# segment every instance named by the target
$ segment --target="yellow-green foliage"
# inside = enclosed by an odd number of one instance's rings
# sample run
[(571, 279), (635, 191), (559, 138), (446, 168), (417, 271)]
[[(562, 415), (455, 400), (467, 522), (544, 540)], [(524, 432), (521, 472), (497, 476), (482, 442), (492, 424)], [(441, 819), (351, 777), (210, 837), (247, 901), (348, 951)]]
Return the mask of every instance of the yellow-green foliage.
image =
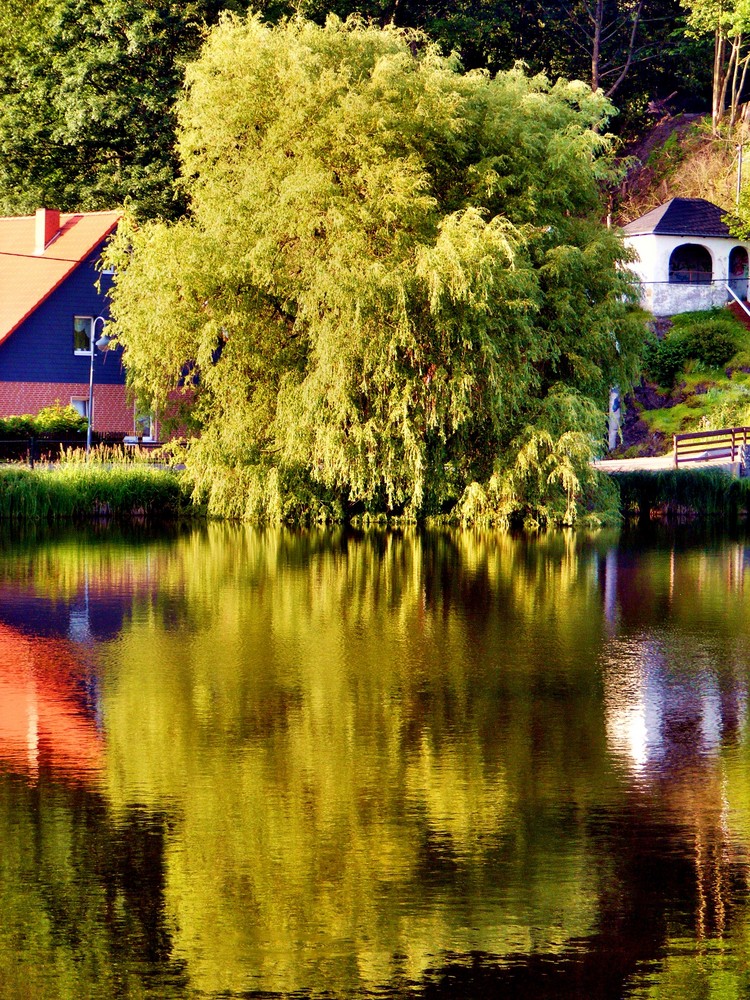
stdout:
[(138, 466), (126, 467), (107, 467), (95, 464), (89, 466), (76, 464), (49, 469), (30, 470), (12, 466), (0, 468), (0, 518), (50, 520), (90, 517), (94, 516), (129, 517), (134, 515), (170, 518), (188, 512), (187, 496), (178, 477), (169, 471)]
[(41, 409), (36, 415), (29, 414), (0, 418), (0, 438), (11, 438), (47, 435), (54, 437), (62, 437), (78, 435), (85, 433), (87, 426), (86, 418), (82, 417), (72, 405), (62, 406), (58, 404)]
[(123, 226), (109, 257), (116, 270), (111, 332), (123, 346), (131, 383), (139, 398), (163, 411), (187, 378), (191, 394), (182, 419), (199, 433), (185, 456), (187, 479), (212, 513), (276, 520), (385, 512), (407, 518), (448, 512), (468, 486), (514, 467), (529, 426), (561, 457), (552, 466), (508, 481), (526, 483), (565, 495), (564, 514), (595, 442), (563, 437), (591, 431), (571, 422), (550, 432), (543, 415), (552, 387), (588, 399), (601, 413), (611, 386), (633, 377), (643, 333), (620, 237), (601, 225), (599, 180), (611, 172), (611, 146), (603, 127), (612, 107), (583, 84), (527, 77), (520, 68), (495, 76), (463, 72), (455, 59), (442, 57), (422, 36), (331, 18), (323, 28), (299, 18), (273, 28), (254, 18), (226, 20), (209, 34), (201, 59), (187, 69), (187, 87), (180, 109), (180, 151), (191, 216), (177, 225)]

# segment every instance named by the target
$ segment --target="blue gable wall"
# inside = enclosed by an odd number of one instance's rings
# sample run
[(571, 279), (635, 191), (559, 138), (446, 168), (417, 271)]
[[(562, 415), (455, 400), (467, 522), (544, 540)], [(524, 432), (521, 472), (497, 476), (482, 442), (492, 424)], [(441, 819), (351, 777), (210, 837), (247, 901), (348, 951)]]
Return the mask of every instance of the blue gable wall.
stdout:
[[(98, 256), (98, 250), (86, 261), (80, 264), (56, 290), (42, 303), (0, 347), (0, 382), (59, 382), (89, 383), (90, 359), (88, 355), (75, 355), (73, 349), (73, 316), (108, 316), (106, 294), (111, 284), (111, 278), (98, 272), (94, 266)], [(125, 383), (125, 374), (121, 362), (121, 348), (96, 353), (94, 378), (97, 385)], [(103, 323), (96, 323), (95, 338), (101, 337)], [(101, 277), (102, 292), (96, 291), (95, 282)]]

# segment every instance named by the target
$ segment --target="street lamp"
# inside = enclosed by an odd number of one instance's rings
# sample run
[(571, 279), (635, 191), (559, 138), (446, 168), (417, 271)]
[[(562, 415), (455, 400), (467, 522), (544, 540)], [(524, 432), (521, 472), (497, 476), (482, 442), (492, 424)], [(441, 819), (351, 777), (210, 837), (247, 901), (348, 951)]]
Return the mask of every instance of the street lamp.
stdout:
[[(90, 351), (90, 370), (88, 404), (88, 416), (86, 450), (86, 460), (88, 461), (91, 446), (92, 430), (93, 404), (94, 360), (96, 348), (102, 349), (108, 345), (111, 339), (103, 332), (107, 321), (106, 317), (98, 316), (93, 319), (91, 328)], [(98, 321), (102, 321), (102, 336), (96, 341), (94, 341), (96, 325)]]

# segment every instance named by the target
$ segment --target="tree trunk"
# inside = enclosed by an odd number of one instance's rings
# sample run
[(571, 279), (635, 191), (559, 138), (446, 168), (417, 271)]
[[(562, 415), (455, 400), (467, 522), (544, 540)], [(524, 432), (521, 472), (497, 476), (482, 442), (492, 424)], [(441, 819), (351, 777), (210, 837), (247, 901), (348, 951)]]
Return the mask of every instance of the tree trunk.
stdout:
[(615, 81), (606, 92), (606, 97), (611, 97), (619, 87), (628, 73), (636, 51), (636, 43), (638, 31), (641, 20), (644, 0), (639, 0), (633, 19), (625, 61), (619, 74)]
[(604, 0), (596, 0), (594, 15), (594, 30), (592, 42), (591, 75), (591, 83), (592, 91), (595, 92), (599, 89), (600, 83), (601, 40), (604, 12)]
[(725, 91), (725, 69), (724, 65), (726, 42), (726, 38), (721, 27), (717, 26), (715, 33), (715, 42), (713, 76), (712, 115), (713, 132), (717, 132), (724, 110), (723, 103)]

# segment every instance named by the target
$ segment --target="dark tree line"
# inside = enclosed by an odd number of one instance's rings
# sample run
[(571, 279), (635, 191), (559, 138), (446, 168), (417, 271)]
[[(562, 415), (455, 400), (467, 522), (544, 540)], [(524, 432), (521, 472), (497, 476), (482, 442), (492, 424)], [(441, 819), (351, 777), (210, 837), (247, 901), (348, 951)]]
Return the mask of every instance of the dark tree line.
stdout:
[[(30, 211), (44, 203), (64, 210), (109, 208), (129, 202), (137, 216), (175, 218), (184, 212), (184, 201), (177, 183), (174, 104), (182, 88), (185, 64), (197, 56), (206, 30), (225, 12), (245, 13), (247, 0), (194, 0), (188, 3), (141, 0), (40, 0), (34, 3), (0, 0), (0, 212)], [(422, 30), (447, 52), (456, 51), (467, 69), (505, 70), (521, 59), (531, 72), (584, 80), (608, 93), (620, 112), (610, 127), (624, 135), (641, 128), (650, 108), (669, 98), (693, 110), (710, 109), (711, 39), (695, 39), (685, 33), (685, 11), (678, 0), (515, 0), (310, 0), (306, 3), (266, 0), (254, 6), (271, 22), (298, 12), (321, 24), (329, 13)]]

